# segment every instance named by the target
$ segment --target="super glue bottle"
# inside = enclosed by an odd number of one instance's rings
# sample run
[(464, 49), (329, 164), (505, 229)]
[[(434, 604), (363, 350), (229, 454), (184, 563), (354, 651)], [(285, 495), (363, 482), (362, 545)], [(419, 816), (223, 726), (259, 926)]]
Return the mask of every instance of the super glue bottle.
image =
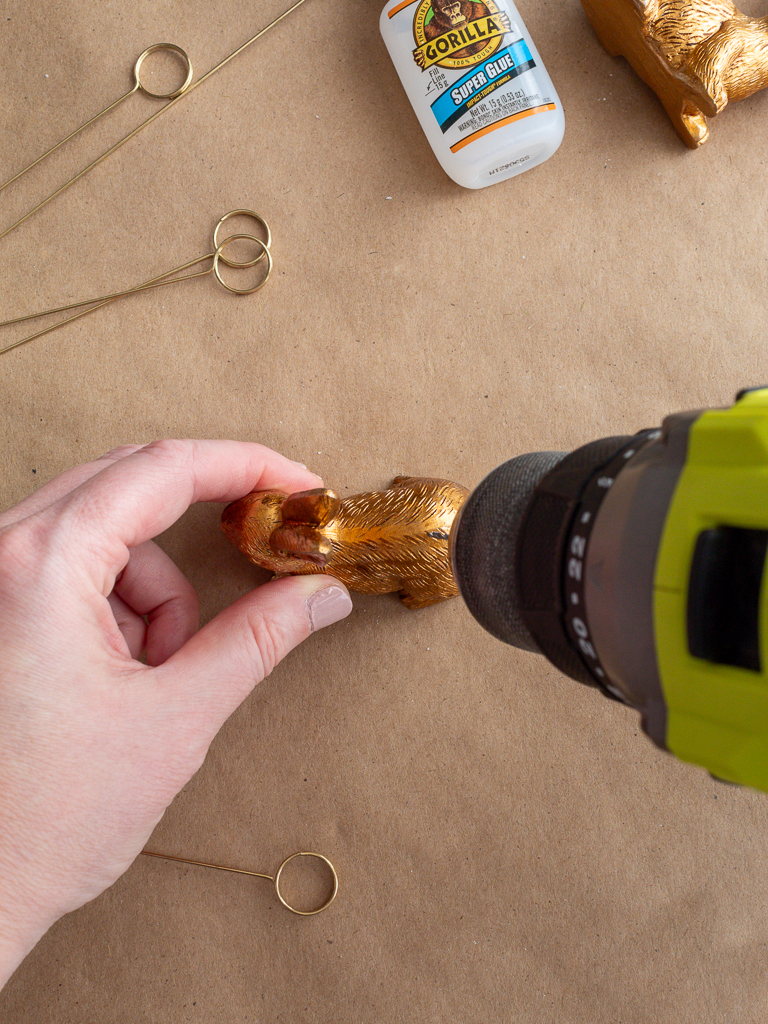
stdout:
[(467, 188), (481, 188), (512, 177), (545, 161), (558, 149), (564, 134), (564, 117), (560, 99), (512, 0), (388, 0), (380, 19), (380, 31), (405, 90), (441, 166), (454, 181)]

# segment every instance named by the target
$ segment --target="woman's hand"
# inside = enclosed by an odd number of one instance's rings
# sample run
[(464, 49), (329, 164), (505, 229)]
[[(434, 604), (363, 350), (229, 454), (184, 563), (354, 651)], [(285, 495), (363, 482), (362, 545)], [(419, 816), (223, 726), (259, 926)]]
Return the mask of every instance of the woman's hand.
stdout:
[(0, 517), (0, 986), (54, 921), (101, 893), (129, 867), (173, 798), (199, 767), (217, 730), (256, 685), (295, 646), (315, 630), (347, 615), (352, 608), (347, 590), (334, 578), (312, 575), (275, 580), (246, 595), (198, 631), (198, 598), (174, 562), (151, 541), (197, 501), (231, 501), (257, 489), (302, 490), (322, 485), (308, 470), (259, 445), (224, 441), (162, 441), (142, 447), (128, 446), (63, 474)]

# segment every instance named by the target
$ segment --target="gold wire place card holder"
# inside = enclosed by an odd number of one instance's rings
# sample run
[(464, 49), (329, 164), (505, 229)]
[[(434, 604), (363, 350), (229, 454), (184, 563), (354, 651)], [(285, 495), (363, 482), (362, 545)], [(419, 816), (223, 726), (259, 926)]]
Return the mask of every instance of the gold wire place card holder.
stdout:
[[(0, 328), (85, 307), (79, 312), (0, 348), (1, 355), (88, 314), (117, 299), (149, 290), (198, 278), (213, 273), (220, 284), (229, 292), (239, 295), (253, 294), (265, 285), (274, 267), (270, 250), (271, 234), (268, 224), (259, 214), (247, 209), (238, 209), (225, 214), (219, 221), (213, 233), (213, 250), (136, 286), (101, 296), (13, 318), (0, 323)], [(265, 241), (250, 233), (237, 232), (219, 242), (219, 232), (223, 224), (234, 216), (250, 217), (255, 220), (266, 237)], [(237, 287), (226, 281), (221, 272), (221, 264), (237, 270), (247, 270), (261, 264), (256, 282), (242, 287)], [(257, 247), (256, 255), (247, 260), (237, 260), (224, 252), (237, 240), (244, 240)], [(187, 270), (208, 260), (212, 263), (207, 269), (188, 274), (182, 274)]]
[[(211, 869), (265, 879), (273, 883), (274, 890), (281, 904), (294, 914), (304, 917), (314, 916), (327, 909), (335, 899), (338, 892), (338, 875), (331, 861), (321, 854), (309, 851), (296, 852), (285, 858), (274, 875), (194, 860), (187, 858), (145, 850), (141, 852), (145, 856)], [(317, 907), (307, 910), (299, 909), (288, 900), (281, 886), (285, 868), (299, 858), (313, 858), (326, 867), (330, 873), (331, 885), (329, 896)]]
[[(136, 128), (131, 131), (87, 166), (0, 233), (0, 240), (7, 235), (142, 131), (231, 61), (303, 4), (306, 0), (299, 0), (193, 83), (191, 61), (185, 50), (173, 43), (160, 43), (150, 46), (138, 57), (133, 70), (134, 83), (131, 89), (93, 117), (70, 133), (40, 156), (0, 185), (0, 192), (23, 176), (74, 137), (138, 92), (152, 99), (164, 99), (168, 102)], [(170, 52), (177, 55), (184, 64), (186, 76), (181, 86), (166, 93), (150, 91), (141, 81), (142, 66), (148, 55), (161, 51)]]
[[(268, 226), (260, 216), (249, 210), (235, 210), (224, 216), (215, 229), (213, 251), (135, 286), (94, 298), (8, 319), (0, 323), (0, 328), (77, 309), (81, 311), (22, 338), (0, 346), (1, 355), (77, 319), (118, 298), (213, 273), (223, 287), (234, 294), (251, 294), (263, 286), (271, 274), (272, 258), (269, 249), (271, 239)], [(98, 165), (255, 42), (303, 4), (306, 0), (297, 0), (291, 6), (194, 82), (192, 63), (185, 50), (173, 43), (157, 43), (146, 48), (139, 56), (133, 68), (133, 85), (129, 90), (51, 147), (25, 167), (0, 184), (0, 192), (17, 181), (76, 136), (138, 92), (152, 99), (166, 100), (165, 105), (17, 220), (0, 233), (1, 240)], [(181, 59), (185, 73), (184, 81), (175, 88), (164, 92), (151, 90), (142, 80), (142, 69), (148, 56), (161, 51), (172, 53)], [(237, 214), (253, 217), (267, 231), (266, 241), (249, 233), (232, 235), (220, 242), (218, 235), (222, 222)], [(221, 274), (221, 265), (240, 270), (251, 268), (259, 264), (263, 272), (253, 285), (237, 287), (227, 282)], [(258, 246), (257, 254), (249, 260), (238, 260), (224, 253), (237, 238)], [(177, 275), (207, 260), (213, 261), (207, 269), (183, 276)]]

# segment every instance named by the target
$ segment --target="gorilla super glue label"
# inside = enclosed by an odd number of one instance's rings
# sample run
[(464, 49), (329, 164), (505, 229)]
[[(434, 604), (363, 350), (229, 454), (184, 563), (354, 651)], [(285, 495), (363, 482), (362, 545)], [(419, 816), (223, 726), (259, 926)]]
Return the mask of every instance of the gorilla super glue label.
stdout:
[(565, 128), (562, 107), (550, 79), (514, 5), (506, 0), (390, 0), (381, 15), (381, 32), (404, 87), (430, 143), (445, 171), (459, 184), (475, 188), (501, 181), (546, 160), (559, 146)]

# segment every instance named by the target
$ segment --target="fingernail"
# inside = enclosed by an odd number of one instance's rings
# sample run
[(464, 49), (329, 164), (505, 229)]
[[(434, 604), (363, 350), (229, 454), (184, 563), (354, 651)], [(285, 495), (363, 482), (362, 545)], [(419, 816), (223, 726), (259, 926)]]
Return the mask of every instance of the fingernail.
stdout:
[(311, 631), (314, 632), (340, 620), (348, 615), (352, 609), (352, 602), (346, 590), (339, 586), (331, 586), (317, 592), (307, 600), (307, 609)]
[(307, 470), (308, 467), (304, 464), (300, 462), (294, 460), (290, 460), (295, 465), (300, 468)]

